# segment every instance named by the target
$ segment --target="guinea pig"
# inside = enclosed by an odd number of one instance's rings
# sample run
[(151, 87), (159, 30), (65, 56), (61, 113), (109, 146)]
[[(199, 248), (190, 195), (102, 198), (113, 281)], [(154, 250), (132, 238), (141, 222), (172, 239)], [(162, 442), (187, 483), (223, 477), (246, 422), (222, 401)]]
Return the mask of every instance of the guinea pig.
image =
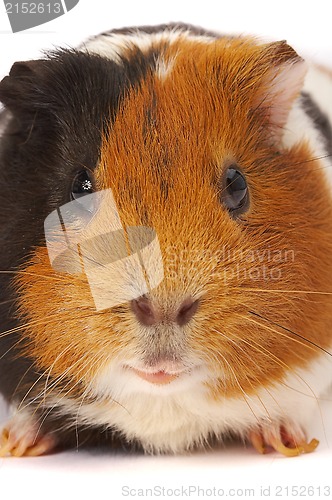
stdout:
[(319, 442), (308, 434), (309, 424), (322, 396), (332, 383), (332, 195), (332, 75), (329, 70), (306, 62), (285, 42), (263, 42), (253, 37), (220, 35), (182, 24), (113, 30), (90, 39), (76, 49), (56, 50), (38, 60), (15, 63), (0, 85), (1, 115), (0, 203), (1, 279), (0, 389), (13, 411), (3, 430), (0, 456), (36, 456), (66, 447), (101, 443), (138, 448), (149, 453), (182, 453), (233, 436), (251, 444), (260, 452), (275, 450), (289, 457), (313, 451)]

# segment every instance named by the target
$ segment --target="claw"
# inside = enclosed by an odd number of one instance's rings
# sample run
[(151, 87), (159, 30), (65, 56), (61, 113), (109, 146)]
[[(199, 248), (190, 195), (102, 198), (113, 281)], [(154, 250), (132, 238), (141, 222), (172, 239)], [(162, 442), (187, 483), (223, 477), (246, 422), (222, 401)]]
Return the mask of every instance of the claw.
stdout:
[(300, 454), (313, 452), (317, 448), (319, 441), (313, 438), (308, 444), (305, 440), (294, 443), (294, 446), (287, 445), (283, 443), (281, 439), (274, 438), (271, 439), (269, 444), (277, 451), (286, 456), (290, 457), (295, 456), (299, 456)]
[(299, 456), (300, 454), (313, 452), (317, 447), (319, 443), (318, 439), (313, 439), (308, 443), (305, 438), (304, 434), (296, 428), (292, 429), (292, 425), (288, 424), (287, 426), (283, 425), (279, 425), (266, 428), (262, 427), (249, 433), (249, 438), (252, 444), (257, 451), (262, 454), (266, 453), (268, 447), (270, 447), (283, 455), (288, 457)]
[(37, 424), (32, 417), (26, 415), (26, 420), (16, 414), (13, 418), (3, 430), (0, 439), (0, 458), (4, 458), (10, 456), (16, 457), (39, 456), (51, 451), (54, 449), (57, 443), (55, 436), (51, 435), (44, 435), (38, 432), (39, 428)]
[(261, 454), (265, 454), (266, 452), (266, 448), (264, 442), (263, 436), (261, 432), (257, 432), (251, 431), (249, 435), (250, 440), (255, 449)]

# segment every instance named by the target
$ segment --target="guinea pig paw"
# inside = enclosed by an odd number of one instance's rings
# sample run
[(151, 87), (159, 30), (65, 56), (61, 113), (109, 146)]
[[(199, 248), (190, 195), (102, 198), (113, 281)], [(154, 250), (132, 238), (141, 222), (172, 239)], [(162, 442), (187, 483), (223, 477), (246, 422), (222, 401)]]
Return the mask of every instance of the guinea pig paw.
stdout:
[(281, 424), (279, 423), (275, 425), (271, 424), (268, 426), (263, 426), (257, 429), (253, 430), (249, 433), (249, 438), (252, 444), (257, 451), (262, 454), (267, 453), (269, 447), (287, 457), (299, 456), (300, 454), (313, 452), (317, 447), (319, 443), (318, 439), (313, 439), (308, 443), (304, 432), (299, 427), (291, 423)]
[[(36, 457), (51, 452), (55, 447), (57, 443), (55, 436), (47, 434), (43, 435), (39, 430), (39, 426), (29, 418), (22, 426), (21, 419), (15, 420), (15, 417), (12, 419), (3, 430), (0, 439), (0, 458), (11, 456), (16, 457)], [(21, 427), (17, 424), (21, 423)]]

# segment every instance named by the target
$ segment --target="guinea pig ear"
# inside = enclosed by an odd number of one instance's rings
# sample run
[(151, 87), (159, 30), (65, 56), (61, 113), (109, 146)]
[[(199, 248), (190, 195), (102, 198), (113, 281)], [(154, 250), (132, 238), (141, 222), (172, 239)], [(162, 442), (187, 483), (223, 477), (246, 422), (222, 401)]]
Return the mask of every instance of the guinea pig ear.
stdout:
[(24, 111), (27, 113), (35, 114), (36, 108), (40, 107), (41, 102), (38, 87), (38, 82), (41, 78), (42, 70), (46, 61), (42, 60), (30, 60), (32, 61), (20, 62), (16, 62), (12, 67), (8, 76), (4, 77), (0, 84), (0, 101), (11, 111), (15, 114)]
[(307, 71), (307, 64), (285, 41), (281, 41), (267, 45), (267, 69), (263, 79), (262, 88), (262, 92), (259, 97), (258, 107), (264, 108), (273, 131), (273, 142), (280, 142), (281, 137), (291, 109), (295, 101), (302, 89)]

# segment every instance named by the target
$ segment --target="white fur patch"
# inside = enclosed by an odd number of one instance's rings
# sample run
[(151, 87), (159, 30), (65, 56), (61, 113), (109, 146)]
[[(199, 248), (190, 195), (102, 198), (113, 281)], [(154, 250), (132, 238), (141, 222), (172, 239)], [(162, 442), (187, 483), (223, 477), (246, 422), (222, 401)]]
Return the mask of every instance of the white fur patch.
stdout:
[(94, 392), (100, 396), (93, 404), (81, 404), (65, 398), (60, 401), (61, 407), (57, 411), (68, 411), (83, 423), (115, 427), (125, 435), (127, 439), (139, 439), (147, 451), (157, 451), (180, 452), (191, 447), (195, 444), (203, 444), (212, 433), (220, 438), (231, 431), (245, 437), (249, 430), (261, 424), (267, 426), (287, 422), (294, 431), (301, 428), (305, 431), (308, 426), (314, 410), (319, 406), (319, 397), (332, 382), (332, 357), (322, 354), (306, 368), (289, 373), (284, 382), (260, 389), (256, 395), (233, 398), (220, 397), (219, 402), (210, 397), (205, 381), (213, 377), (208, 370), (198, 369), (192, 378), (188, 377), (172, 382), (167, 386), (158, 386), (152, 385), (131, 373), (126, 373), (120, 366), (110, 367), (107, 392), (102, 396), (106, 381), (104, 372), (94, 385)]
[(164, 80), (171, 74), (176, 58), (173, 58), (167, 61), (165, 60), (163, 56), (161, 56), (157, 59), (156, 64), (156, 73), (159, 78), (163, 81)]
[[(288, 120), (285, 126), (282, 141), (282, 146), (288, 149), (304, 141), (308, 142), (313, 154), (313, 158), (321, 158), (321, 162), (323, 166), (322, 173), (323, 171), (332, 190), (332, 158), (327, 158), (326, 145), (324, 139), (314, 125), (312, 121), (301, 107), (300, 101), (297, 100), (294, 105), (289, 114)], [(309, 66), (309, 70), (304, 83), (303, 91), (308, 92), (320, 108), (322, 112), (327, 114), (332, 125), (332, 79), (327, 75), (313, 66)]]
[[(326, 72), (322, 71), (315, 67), (311, 67), (311, 71), (308, 72), (305, 84), (305, 90), (313, 96), (315, 101), (318, 105), (322, 112), (326, 114), (332, 127), (332, 79)], [(322, 160), (324, 166), (323, 170), (332, 192), (332, 158), (326, 158)]]
[(306, 77), (305, 84), (305, 90), (312, 95), (313, 95), (316, 102), (322, 111), (327, 114), (331, 123), (332, 123), (332, 77), (324, 71), (323, 71), (316, 67), (312, 66)]
[(133, 30), (126, 34), (112, 33), (100, 35), (86, 42), (81, 46), (81, 50), (83, 50), (103, 56), (116, 62), (121, 64), (121, 58), (128, 49), (136, 47), (143, 52), (146, 52), (155, 45), (165, 42), (171, 44), (182, 38), (203, 43), (213, 43), (217, 38), (210, 36), (205, 36), (192, 34), (189, 30), (185, 30), (180, 27), (167, 29), (156, 33), (149, 34), (139, 30)]

